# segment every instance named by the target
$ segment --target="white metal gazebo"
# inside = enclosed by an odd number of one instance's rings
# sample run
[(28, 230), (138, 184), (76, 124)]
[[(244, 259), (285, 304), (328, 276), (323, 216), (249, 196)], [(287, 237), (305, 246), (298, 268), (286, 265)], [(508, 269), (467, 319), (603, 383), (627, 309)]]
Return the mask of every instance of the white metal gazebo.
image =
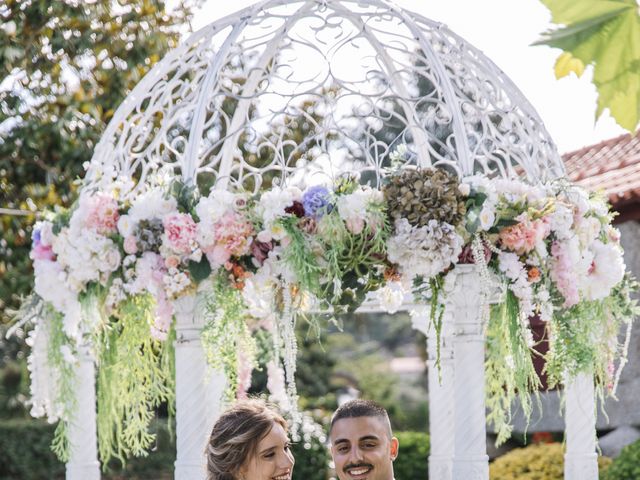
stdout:
[[(302, 184), (311, 180), (322, 182), (346, 172), (358, 173), (362, 180), (378, 186), (393, 149), (405, 143), (419, 166), (436, 166), (461, 175), (481, 174), (490, 177), (520, 177), (534, 183), (564, 176), (563, 164), (537, 113), (509, 78), (483, 54), (443, 25), (399, 8), (387, 0), (266, 0), (202, 28), (158, 63), (123, 102), (104, 133), (89, 166), (83, 188), (87, 190), (118, 186), (121, 197), (134, 198), (149, 188), (149, 179), (164, 174), (182, 177), (185, 183), (213, 185), (217, 189), (243, 189), (257, 192), (275, 184)], [(443, 383), (439, 383), (434, 368), (430, 368), (431, 479), (488, 479), (485, 439), (483, 368), (484, 349), (478, 274), (471, 268), (461, 273), (456, 292), (448, 298), (443, 341)], [(177, 454), (175, 479), (204, 479), (204, 444), (218, 411), (225, 378), (208, 372), (199, 340), (200, 320), (194, 314), (195, 296), (178, 300), (176, 307)], [(68, 465), (68, 479), (99, 478), (95, 448), (95, 429), (91, 424), (94, 401), (92, 362), (87, 356), (83, 362), (84, 387), (80, 399), (84, 427), (73, 432), (72, 442), (85, 447), (75, 449)], [(567, 478), (597, 479), (592, 404), (588, 404), (575, 423), (568, 423)], [(587, 380), (584, 394), (568, 395), (568, 412), (575, 412), (577, 401), (591, 398)]]

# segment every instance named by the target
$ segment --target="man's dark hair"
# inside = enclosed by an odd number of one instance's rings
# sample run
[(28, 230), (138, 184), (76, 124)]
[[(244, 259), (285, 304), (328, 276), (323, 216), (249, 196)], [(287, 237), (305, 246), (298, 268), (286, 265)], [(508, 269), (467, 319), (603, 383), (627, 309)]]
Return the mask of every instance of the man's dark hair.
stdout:
[(382, 406), (375, 402), (370, 400), (356, 399), (342, 404), (334, 413), (331, 420), (330, 433), (334, 424), (339, 420), (348, 418), (369, 417), (377, 417), (382, 418), (389, 427), (389, 436), (391, 436), (391, 430), (390, 423), (387, 411)]

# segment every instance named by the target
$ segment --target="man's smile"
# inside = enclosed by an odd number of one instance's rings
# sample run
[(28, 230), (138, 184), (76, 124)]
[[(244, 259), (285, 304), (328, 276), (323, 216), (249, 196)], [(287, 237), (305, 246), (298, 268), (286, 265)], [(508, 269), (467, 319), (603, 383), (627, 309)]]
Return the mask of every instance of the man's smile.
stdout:
[(373, 467), (371, 464), (359, 464), (355, 465), (348, 465), (344, 467), (343, 471), (351, 477), (355, 479), (359, 479), (366, 478), (366, 475), (372, 471)]

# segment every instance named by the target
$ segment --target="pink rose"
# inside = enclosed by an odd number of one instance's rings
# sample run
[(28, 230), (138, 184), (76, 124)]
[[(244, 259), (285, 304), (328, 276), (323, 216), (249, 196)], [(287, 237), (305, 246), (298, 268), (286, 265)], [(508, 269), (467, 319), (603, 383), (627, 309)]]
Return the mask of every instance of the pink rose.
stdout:
[(221, 217), (213, 226), (213, 243), (209, 245), (202, 245), (202, 249), (213, 266), (220, 266), (229, 261), (231, 256), (239, 257), (249, 254), (253, 239), (254, 231), (253, 226), (244, 216), (234, 212), (228, 212)]
[(196, 233), (197, 227), (195, 222), (189, 214), (176, 213), (166, 216), (163, 220), (163, 224), (165, 231), (165, 238), (170, 248), (175, 252), (179, 254), (190, 254), (196, 245)]
[(116, 233), (119, 216), (118, 208), (118, 204), (116, 200), (107, 194), (101, 193), (88, 198), (87, 203), (88, 212), (85, 224), (87, 228), (95, 229), (99, 233), (103, 235), (108, 235)]
[(534, 249), (537, 243), (545, 238), (547, 228), (542, 220), (531, 221), (525, 218), (515, 225), (503, 228), (499, 233), (499, 238), (503, 246), (507, 249), (521, 255), (528, 253)]
[(136, 254), (138, 250), (137, 247), (137, 241), (135, 237), (133, 236), (129, 236), (125, 238), (123, 246), (125, 253), (132, 255)]

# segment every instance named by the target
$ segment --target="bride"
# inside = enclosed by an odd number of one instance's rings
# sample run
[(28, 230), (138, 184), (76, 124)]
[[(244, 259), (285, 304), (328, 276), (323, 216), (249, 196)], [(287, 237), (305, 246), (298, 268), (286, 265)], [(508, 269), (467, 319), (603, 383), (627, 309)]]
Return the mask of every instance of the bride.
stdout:
[(286, 422), (281, 415), (261, 401), (255, 400), (241, 401), (222, 414), (214, 426), (206, 449), (207, 461), (207, 480), (291, 480), (294, 459), (290, 449)]

